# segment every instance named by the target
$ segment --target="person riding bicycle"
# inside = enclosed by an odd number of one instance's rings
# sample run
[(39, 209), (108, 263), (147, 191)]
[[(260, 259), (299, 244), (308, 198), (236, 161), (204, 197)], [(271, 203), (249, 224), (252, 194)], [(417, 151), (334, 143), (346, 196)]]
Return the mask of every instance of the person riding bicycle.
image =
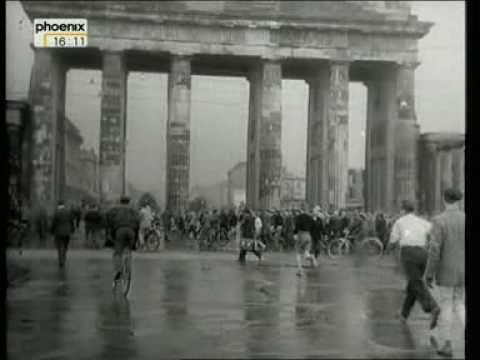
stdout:
[(108, 229), (112, 234), (114, 241), (114, 251), (113, 255), (114, 271), (114, 284), (120, 279), (122, 263), (121, 262), (122, 256), (124, 249), (128, 247), (132, 249), (135, 243), (140, 226), (140, 216), (138, 212), (134, 207), (130, 205), (130, 199), (123, 195), (120, 199), (120, 203), (109, 210), (106, 217)]

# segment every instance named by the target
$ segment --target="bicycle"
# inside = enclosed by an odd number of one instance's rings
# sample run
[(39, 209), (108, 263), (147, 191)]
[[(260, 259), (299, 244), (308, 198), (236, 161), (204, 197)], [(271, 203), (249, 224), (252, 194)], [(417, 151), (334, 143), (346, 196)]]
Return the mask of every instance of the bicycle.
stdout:
[(376, 237), (374, 237), (370, 236), (362, 240), (360, 244), (365, 254), (371, 257), (375, 257), (378, 258), (382, 256), (384, 252), (384, 246), (382, 242)]
[(345, 256), (351, 253), (352, 243), (352, 239), (348, 237), (347, 233), (345, 235), (341, 237), (335, 238), (329, 242), (327, 249), (328, 255), (330, 258), (335, 259), (342, 256)]
[(122, 252), (120, 276), (118, 280), (114, 280), (113, 290), (115, 293), (119, 284), (120, 284), (122, 293), (125, 297), (128, 295), (131, 286), (132, 274), (132, 257), (130, 248), (126, 247)]
[[(354, 238), (347, 231), (343, 236), (332, 240), (328, 246), (328, 254), (330, 258), (335, 259), (341, 256), (345, 256), (351, 254), (352, 251)], [(362, 253), (367, 255), (367, 256), (379, 258), (383, 255), (384, 249), (383, 245), (379, 239), (375, 237), (369, 236), (360, 241), (359, 245), (359, 249)]]

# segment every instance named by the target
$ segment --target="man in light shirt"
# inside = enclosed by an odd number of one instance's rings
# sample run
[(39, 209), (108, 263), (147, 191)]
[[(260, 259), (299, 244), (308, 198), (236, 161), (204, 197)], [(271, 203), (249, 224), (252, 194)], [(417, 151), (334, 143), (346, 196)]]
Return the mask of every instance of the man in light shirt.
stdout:
[(406, 321), (416, 301), (420, 303), (424, 311), (431, 314), (431, 319), (430, 328), (433, 329), (436, 325), (440, 312), (440, 308), (432, 296), (424, 280), (424, 275), (426, 267), (428, 255), (427, 248), (427, 242), (431, 227), (430, 223), (414, 214), (414, 206), (413, 202), (407, 200), (402, 202), (402, 216), (394, 223), (390, 238), (390, 246), (398, 244), (400, 247), (400, 256), (407, 279), (406, 297), (403, 304), (400, 316), (402, 321)]

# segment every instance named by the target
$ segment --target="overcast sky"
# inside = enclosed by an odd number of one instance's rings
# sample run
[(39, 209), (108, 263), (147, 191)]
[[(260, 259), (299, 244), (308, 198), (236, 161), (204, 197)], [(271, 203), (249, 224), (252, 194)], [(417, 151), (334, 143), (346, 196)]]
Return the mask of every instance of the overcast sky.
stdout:
[[(465, 132), (465, 6), (463, 2), (431, 1), (411, 2), (413, 12), (422, 20), (436, 22), (429, 34), (419, 42), (419, 55), (421, 64), (416, 71), (416, 111), (422, 132), (442, 131)], [(248, 82), (240, 78), (218, 78), (193, 76), (192, 86), (191, 139), (191, 185), (215, 183), (226, 178), (227, 170), (246, 158), (246, 130), (248, 111)], [(128, 87), (127, 136), (127, 179), (142, 190), (164, 189), (165, 176), (166, 74), (130, 73)], [(33, 40), (32, 26), (18, 1), (10, 1), (6, 3), (7, 70), (7, 99), (27, 98), (33, 54), (28, 44)], [(283, 103), (282, 142), (283, 162), (290, 171), (301, 176), (305, 175), (306, 137), (308, 94), (305, 82), (283, 80)], [(99, 135), (101, 71), (72, 70), (67, 74), (67, 116), (81, 129), (87, 147), (98, 149)], [(363, 133), (366, 111), (366, 90), (362, 85), (350, 83), (350, 137), (349, 162), (351, 167), (363, 167), (365, 150)]]

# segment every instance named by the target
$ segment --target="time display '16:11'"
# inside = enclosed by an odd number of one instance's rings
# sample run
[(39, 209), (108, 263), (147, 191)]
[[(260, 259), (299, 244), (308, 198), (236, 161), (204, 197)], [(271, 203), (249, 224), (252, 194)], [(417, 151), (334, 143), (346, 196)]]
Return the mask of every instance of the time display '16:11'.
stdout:
[(84, 36), (54, 36), (53, 39), (53, 43), (54, 44), (50, 43), (52, 47), (86, 47), (87, 45), (86, 37)]

